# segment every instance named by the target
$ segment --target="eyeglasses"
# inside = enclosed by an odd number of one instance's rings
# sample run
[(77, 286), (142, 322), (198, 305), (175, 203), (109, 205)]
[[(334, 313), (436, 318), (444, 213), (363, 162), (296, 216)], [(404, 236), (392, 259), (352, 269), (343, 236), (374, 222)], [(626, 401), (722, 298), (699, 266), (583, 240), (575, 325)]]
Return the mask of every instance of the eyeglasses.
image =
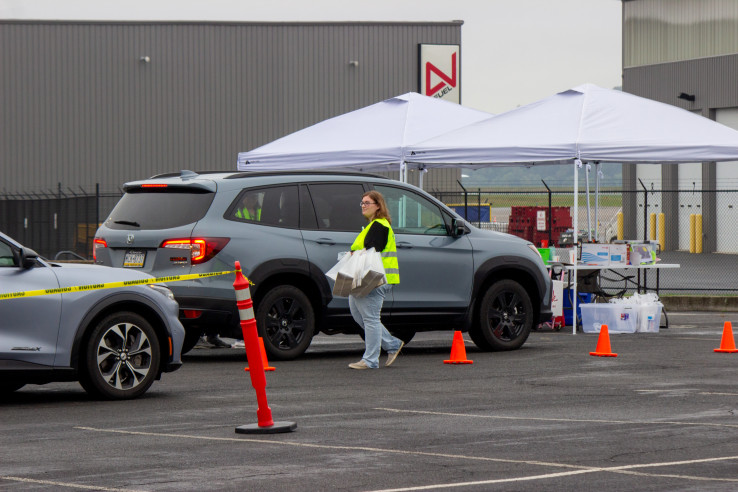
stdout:
[(362, 201), (360, 204), (361, 207), (368, 207), (368, 206), (376, 204), (376, 202), (368, 202)]

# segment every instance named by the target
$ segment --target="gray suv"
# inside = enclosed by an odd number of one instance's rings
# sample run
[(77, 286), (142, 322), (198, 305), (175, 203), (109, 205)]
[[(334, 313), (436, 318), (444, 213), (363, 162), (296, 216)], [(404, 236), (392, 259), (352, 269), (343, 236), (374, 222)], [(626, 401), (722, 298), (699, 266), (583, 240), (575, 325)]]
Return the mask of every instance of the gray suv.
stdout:
[[(384, 325), (407, 343), (419, 330), (467, 330), (475, 344), (483, 350), (508, 350), (522, 347), (534, 325), (551, 318), (551, 283), (543, 262), (533, 244), (511, 235), (477, 229), (421, 189), (380, 176), (347, 172), (180, 172), (124, 184), (125, 193), (95, 236), (95, 260), (97, 264), (142, 270), (156, 276), (232, 270), (237, 259), (251, 282), (258, 330), (270, 358), (281, 360), (293, 359), (304, 353), (316, 333), (362, 333), (349, 314), (347, 298), (333, 298), (329, 281), (324, 274), (336, 263), (338, 252), (347, 251), (364, 224), (359, 205), (362, 194), (372, 188), (383, 194), (390, 208), (402, 279), (385, 301), (382, 313)], [(187, 332), (183, 351), (192, 348), (203, 331), (211, 330), (224, 336), (241, 338), (232, 275), (169, 284), (180, 306), (180, 318)]]

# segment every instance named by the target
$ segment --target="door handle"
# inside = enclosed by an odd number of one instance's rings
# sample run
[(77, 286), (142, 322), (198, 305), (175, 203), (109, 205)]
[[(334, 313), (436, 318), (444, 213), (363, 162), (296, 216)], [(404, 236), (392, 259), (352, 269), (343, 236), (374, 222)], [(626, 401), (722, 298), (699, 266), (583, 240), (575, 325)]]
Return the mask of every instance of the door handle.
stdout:
[(406, 249), (412, 249), (413, 247), (411, 243), (407, 242), (400, 242), (396, 243), (397, 248)]
[(335, 245), (336, 243), (335, 241), (329, 238), (318, 238), (320, 239), (316, 239), (315, 242), (322, 245)]

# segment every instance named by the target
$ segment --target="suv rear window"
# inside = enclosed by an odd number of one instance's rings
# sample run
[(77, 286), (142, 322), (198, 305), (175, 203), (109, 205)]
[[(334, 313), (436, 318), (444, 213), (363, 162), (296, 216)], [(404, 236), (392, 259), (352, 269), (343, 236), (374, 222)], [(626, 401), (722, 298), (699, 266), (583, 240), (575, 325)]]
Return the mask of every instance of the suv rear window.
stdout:
[(114, 208), (106, 222), (107, 227), (114, 229), (128, 229), (137, 230), (142, 229), (155, 230), (172, 228), (193, 223), (201, 219), (206, 213), (216, 194), (200, 190), (184, 191), (180, 190), (174, 191), (170, 190), (164, 191), (159, 190), (155, 191), (130, 191), (124, 195)]

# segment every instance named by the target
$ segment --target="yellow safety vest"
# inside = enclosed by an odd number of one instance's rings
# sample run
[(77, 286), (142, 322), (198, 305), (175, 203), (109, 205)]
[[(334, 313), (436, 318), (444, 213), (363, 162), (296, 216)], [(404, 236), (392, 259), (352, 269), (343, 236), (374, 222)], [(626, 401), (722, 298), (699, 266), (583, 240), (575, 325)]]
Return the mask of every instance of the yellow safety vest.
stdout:
[(382, 218), (375, 219), (367, 225), (357, 237), (351, 247), (352, 251), (364, 249), (364, 240), (369, 230), (374, 222), (378, 222), (389, 229), (386, 247), (381, 253), (383, 266), (384, 266), (386, 279), (388, 284), (400, 284), (399, 267), (394, 234), (391, 226), (387, 220)]
[(261, 208), (256, 209), (256, 218), (252, 217), (247, 208), (243, 208), (242, 210), (237, 210), (236, 214), (236, 217), (241, 218), (248, 220), (253, 220), (260, 221), (261, 215)]

